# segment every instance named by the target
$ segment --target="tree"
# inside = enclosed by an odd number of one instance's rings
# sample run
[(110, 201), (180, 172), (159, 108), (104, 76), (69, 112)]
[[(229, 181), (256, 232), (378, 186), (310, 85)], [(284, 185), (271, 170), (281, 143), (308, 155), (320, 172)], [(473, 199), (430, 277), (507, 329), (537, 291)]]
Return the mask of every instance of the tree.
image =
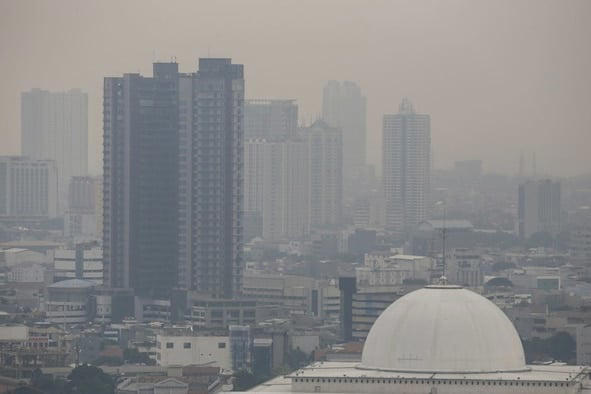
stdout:
[(304, 352), (299, 348), (291, 350), (287, 354), (287, 364), (292, 371), (296, 369), (300, 368), (308, 364), (311, 359), (310, 355), (309, 355)]
[(247, 391), (261, 382), (265, 379), (258, 378), (252, 373), (246, 370), (241, 370), (234, 374), (234, 391)]
[(102, 369), (84, 364), (75, 368), (68, 377), (69, 381), (66, 390), (66, 394), (114, 394), (114, 383), (113, 379), (102, 371)]
[(132, 363), (136, 364), (141, 363), (148, 365), (154, 364), (154, 360), (150, 359), (149, 355), (143, 352), (139, 352), (136, 348), (125, 348), (123, 354), (123, 358), (126, 363)]
[(563, 332), (559, 332), (549, 338), (545, 339), (535, 338), (523, 341), (523, 345), (527, 361), (527, 362), (555, 360), (570, 363), (574, 363), (576, 360), (576, 343), (570, 334)]

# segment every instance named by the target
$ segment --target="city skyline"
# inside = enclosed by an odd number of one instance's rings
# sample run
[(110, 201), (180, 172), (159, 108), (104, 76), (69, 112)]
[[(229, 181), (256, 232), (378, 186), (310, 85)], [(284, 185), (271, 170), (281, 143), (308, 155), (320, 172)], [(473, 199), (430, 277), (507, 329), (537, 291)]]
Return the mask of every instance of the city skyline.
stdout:
[[(31, 2), (3, 3), (1, 14), (6, 18), (0, 37), (6, 61), (0, 104), (4, 124), (0, 132), (4, 138), (0, 154), (15, 154), (20, 152), (18, 94), (35, 87), (53, 90), (81, 89), (89, 93), (89, 111), (90, 171), (96, 175), (100, 164), (101, 128), (101, 76), (116, 75), (132, 70), (148, 73), (145, 65), (154, 60), (168, 60), (174, 57), (190, 71), (200, 56), (226, 56), (250, 67), (246, 97), (296, 98), (304, 122), (308, 125), (321, 114), (322, 86), (331, 79), (356, 81), (368, 99), (368, 161), (380, 168), (380, 122), (383, 114), (392, 112), (401, 98), (407, 96), (421, 104), (417, 110), (431, 114), (438, 127), (433, 130), (434, 168), (450, 168), (456, 160), (482, 158), (485, 172), (518, 173), (519, 151), (536, 152), (538, 172), (554, 175), (575, 175), (588, 172), (591, 162), (584, 148), (591, 143), (589, 128), (591, 114), (584, 109), (590, 100), (591, 80), (586, 72), (591, 62), (591, 53), (583, 38), (589, 36), (590, 3), (582, 1), (563, 3), (547, 1), (525, 1), (517, 5), (503, 1), (480, 5), (465, 1), (454, 1), (431, 7), (426, 3), (378, 2), (372, 7), (359, 7), (353, 2), (326, 3), (321, 6), (307, 2), (286, 4), (286, 9), (266, 1), (256, 1), (262, 12), (223, 31), (214, 29), (206, 19), (197, 23), (171, 10), (162, 10), (150, 4), (129, 2), (121, 5), (119, 15), (107, 14), (108, 2), (84, 5), (64, 2), (58, 7)], [(125, 20), (139, 9), (144, 17), (120, 40)], [(304, 45), (297, 33), (304, 15), (314, 39)], [(235, 21), (223, 12), (230, 3), (221, 2), (207, 9), (222, 20)], [(335, 7), (358, 15), (358, 23), (350, 24), (348, 19), (333, 12)], [(113, 28), (106, 32), (99, 28), (98, 21), (107, 15)], [(261, 34), (258, 19), (277, 21), (269, 25), (261, 23), (265, 31), (282, 34)], [(302, 43), (304, 56), (296, 56), (288, 49)], [(194, 31), (190, 39), (178, 39), (180, 31)], [(51, 42), (57, 40), (66, 44), (47, 52)], [(237, 14), (252, 6), (233, 4)], [(131, 39), (138, 51), (124, 53)], [(158, 29), (149, 29), (150, 24), (160, 24), (163, 34), (154, 35)], [(71, 29), (85, 31), (80, 35), (68, 34)], [(190, 3), (179, 3), (181, 8), (193, 9)], [(165, 23), (174, 17), (176, 24)], [(117, 39), (118, 45), (107, 45)], [(87, 41), (97, 45), (82, 45)]]

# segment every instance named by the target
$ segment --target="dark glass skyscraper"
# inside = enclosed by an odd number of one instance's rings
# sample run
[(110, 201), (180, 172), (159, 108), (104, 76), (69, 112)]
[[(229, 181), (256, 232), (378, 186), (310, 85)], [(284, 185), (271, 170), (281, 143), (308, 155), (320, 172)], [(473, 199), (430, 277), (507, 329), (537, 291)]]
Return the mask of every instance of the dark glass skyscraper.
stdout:
[(240, 294), (242, 286), (242, 268), (243, 264), (242, 243), (244, 128), (244, 88), (243, 65), (231, 64), (231, 59), (199, 59), (199, 72), (180, 76), (180, 131), (181, 141), (180, 150), (179, 263), (179, 286), (216, 297), (230, 298)]
[(242, 275), (243, 121), (244, 91), (243, 65), (231, 64), (231, 59), (200, 59), (197, 73), (179, 74), (177, 63), (155, 63), (152, 79), (135, 74), (126, 74), (120, 78), (106, 78), (104, 100), (104, 245), (105, 285), (112, 288), (133, 288), (138, 296), (166, 297), (174, 287), (192, 290), (215, 297), (233, 297), (241, 292)]
[(103, 192), (104, 214), (103, 234), (105, 286), (113, 288), (133, 288), (137, 295), (156, 297), (166, 296), (176, 284), (178, 251), (177, 247), (179, 118), (178, 101), (178, 65), (174, 63), (154, 63), (153, 77), (144, 77), (138, 74), (126, 74), (122, 77), (107, 77), (104, 82), (104, 187)]

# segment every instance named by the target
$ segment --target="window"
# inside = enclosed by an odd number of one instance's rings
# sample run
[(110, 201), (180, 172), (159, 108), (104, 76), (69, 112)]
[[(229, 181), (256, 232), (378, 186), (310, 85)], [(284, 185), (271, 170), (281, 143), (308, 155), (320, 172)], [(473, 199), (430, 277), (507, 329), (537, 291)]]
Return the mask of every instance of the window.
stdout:
[(218, 344), (218, 348), (222, 349), (226, 348), (226, 343), (222, 342), (221, 342), (219, 343)]
[(166, 344), (166, 348), (168, 349), (172, 349), (174, 348), (174, 344), (171, 342), (167, 342)]
[(183, 344), (183, 348), (186, 349), (191, 349), (191, 344), (190, 342), (186, 342)]

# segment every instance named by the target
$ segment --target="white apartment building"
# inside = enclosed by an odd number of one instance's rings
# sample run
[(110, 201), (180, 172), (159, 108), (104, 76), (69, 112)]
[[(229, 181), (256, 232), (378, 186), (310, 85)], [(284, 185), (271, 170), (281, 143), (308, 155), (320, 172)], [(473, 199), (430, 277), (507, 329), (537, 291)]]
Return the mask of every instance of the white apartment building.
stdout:
[(223, 336), (177, 336), (157, 335), (156, 356), (158, 365), (165, 366), (180, 366), (209, 364), (227, 370), (232, 370), (232, 362), (230, 342), (229, 337)]
[(321, 119), (305, 130), (308, 145), (309, 165), (308, 169), (309, 175), (309, 210), (311, 227), (320, 227), (340, 225), (342, 217), (343, 191), (343, 148), (342, 133), (340, 129), (331, 127)]
[(307, 191), (308, 187), (308, 164), (307, 147), (306, 142), (295, 137), (284, 141), (270, 142), (260, 139), (246, 140), (245, 145), (245, 199), (244, 206), (245, 212), (258, 214), (262, 220), (262, 235), (264, 239), (275, 241), (305, 237), (309, 232)]
[(44, 275), (46, 270), (44, 266), (40, 264), (28, 262), (13, 266), (7, 274), (6, 278), (8, 282), (27, 283), (40, 283), (44, 282)]
[(428, 218), (428, 213), (430, 189), (431, 147), (430, 116), (425, 114), (417, 114), (412, 104), (407, 98), (401, 102), (398, 114), (386, 114), (383, 118), (383, 185), (386, 208), (386, 227), (398, 235), (413, 231), (420, 222)]
[[(98, 285), (102, 285), (103, 281), (103, 257), (102, 248), (94, 248), (81, 250), (78, 257), (81, 264), (81, 276), (79, 279), (90, 281)], [(54, 275), (55, 281), (73, 279), (77, 277), (76, 268), (77, 259), (76, 250), (72, 249), (56, 249), (54, 252)]]
[(370, 254), (366, 254), (364, 260), (364, 267), (356, 267), (357, 288), (375, 288), (382, 287), (399, 286), (403, 284), (405, 280), (422, 280), (429, 284), (434, 266), (433, 260), (429, 257), (397, 254), (393, 255), (385, 253), (374, 253)]
[(481, 258), (480, 254), (472, 250), (463, 248), (457, 248), (452, 251), (450, 258), (447, 262), (445, 277), (446, 276), (450, 284), (455, 284), (468, 287), (477, 287), (483, 285), (483, 276), (481, 268)]
[(67, 201), (68, 187), (71, 177), (78, 175), (88, 175), (88, 99), (87, 94), (77, 89), (73, 89), (65, 92), (52, 92), (33, 88), (30, 92), (23, 92), (21, 96), (21, 118), (22, 154), (38, 160), (48, 159), (55, 160), (59, 176), (58, 183), (58, 195), (60, 214), (64, 209)]
[(57, 216), (58, 210), (58, 170), (53, 160), (38, 160), (20, 156), (0, 156), (0, 217), (17, 218), (53, 218)]

